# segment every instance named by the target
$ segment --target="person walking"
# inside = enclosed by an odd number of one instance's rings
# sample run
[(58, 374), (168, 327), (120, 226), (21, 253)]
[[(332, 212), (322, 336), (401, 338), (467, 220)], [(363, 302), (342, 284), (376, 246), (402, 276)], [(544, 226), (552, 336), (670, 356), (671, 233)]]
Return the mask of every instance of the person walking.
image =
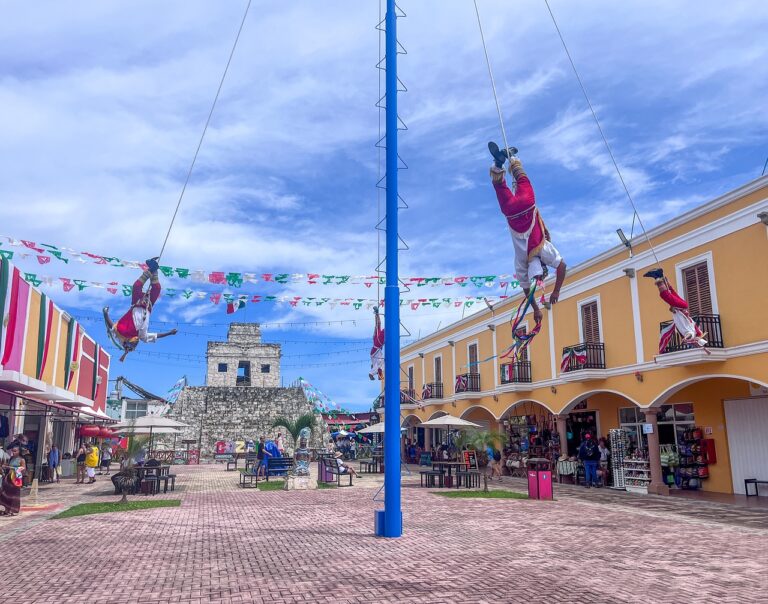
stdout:
[(258, 482), (259, 477), (266, 477), (267, 461), (267, 457), (270, 457), (271, 455), (266, 449), (266, 440), (263, 435), (259, 437), (259, 442), (257, 446), (257, 458), (258, 462), (257, 479)]
[(105, 473), (105, 475), (109, 475), (112, 456), (111, 447), (106, 441), (102, 446), (101, 455), (100, 470), (99, 474)]
[(279, 431), (275, 440), (275, 443), (281, 457), (285, 457), (285, 448), (284, 439), (281, 433)]
[(81, 444), (78, 449), (76, 453), (76, 484), (83, 484), (85, 481), (86, 470), (85, 469), (86, 454), (86, 450), (85, 446)]
[(490, 464), (491, 472), (490, 479), (492, 480), (494, 476), (497, 476), (499, 481), (502, 481), (502, 477), (501, 452), (497, 449), (494, 448), (492, 451), (492, 455)]
[(585, 471), (585, 485), (588, 489), (592, 486), (598, 486), (597, 468), (600, 457), (600, 452), (595, 442), (590, 433), (586, 433), (579, 449), (579, 459), (584, 463)]
[(2, 479), (2, 484), (0, 487), (0, 504), (4, 509), (0, 514), (0, 516), (16, 516), (20, 511), (20, 506), (21, 488), (23, 481), (23, 476), (26, 472), (26, 464), (24, 459), (21, 455), (20, 445), (14, 442), (9, 449), (10, 458), (7, 465), (3, 466)]
[(85, 466), (88, 478), (88, 484), (91, 484), (95, 482), (96, 469), (99, 465), (99, 449), (95, 443), (91, 443), (88, 447), (86, 453)]
[(58, 448), (54, 443), (50, 448), (47, 458), (50, 475), (50, 479), (60, 483), (60, 453)]

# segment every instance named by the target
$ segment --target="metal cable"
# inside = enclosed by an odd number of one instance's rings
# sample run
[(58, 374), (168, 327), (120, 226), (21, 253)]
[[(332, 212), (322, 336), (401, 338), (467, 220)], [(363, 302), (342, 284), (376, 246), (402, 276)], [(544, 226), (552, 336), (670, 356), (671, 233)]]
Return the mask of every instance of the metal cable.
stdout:
[(250, 8), (252, 0), (248, 0), (239, 28), (230, 53), (215, 96), (211, 107), (185, 180), (160, 252), (158, 260), (162, 257), (165, 248), (176, 218), (184, 195), (189, 182), (204, 139), (225, 80)]
[(603, 129), (601, 125), (579, 73), (551, 8), (548, 0), (544, 0), (546, 6), (563, 47), (580, 87), (600, 134), (609, 155), (628, 199), (633, 208), (637, 220), (642, 230), (651, 252), (658, 266), (660, 266), (660, 262), (643, 223), (634, 201), (630, 193)]

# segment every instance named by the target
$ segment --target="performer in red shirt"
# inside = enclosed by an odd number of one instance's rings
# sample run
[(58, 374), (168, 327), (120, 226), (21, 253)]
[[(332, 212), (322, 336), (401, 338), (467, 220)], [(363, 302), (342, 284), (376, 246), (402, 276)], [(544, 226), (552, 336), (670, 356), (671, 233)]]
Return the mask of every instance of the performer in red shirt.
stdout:
[[(123, 362), (128, 353), (136, 349), (139, 341), (150, 343), (156, 342), (157, 339), (177, 334), (176, 328), (163, 333), (152, 333), (148, 331), (150, 314), (154, 305), (160, 296), (161, 288), (158, 275), (158, 257), (146, 260), (147, 268), (133, 285), (132, 294), (132, 306), (115, 324), (109, 316), (109, 307), (104, 307), (103, 313), (110, 337), (124, 352), (119, 360)], [(144, 284), (149, 280), (151, 285), (148, 291), (144, 291)]]
[(373, 346), (370, 353), (371, 359), (371, 371), (369, 375), (370, 380), (374, 380), (377, 375), (379, 380), (383, 380), (384, 374), (384, 355), (383, 350), (385, 338), (385, 334), (384, 330), (381, 326), (379, 311), (378, 307), (374, 307), (375, 324), (373, 338)]
[(710, 355), (709, 351), (705, 348), (707, 344), (703, 330), (697, 325), (689, 313), (689, 305), (683, 298), (678, 295), (664, 274), (663, 269), (659, 268), (645, 272), (644, 277), (653, 278), (658, 289), (661, 299), (668, 304), (673, 317), (673, 323), (661, 333), (659, 351), (662, 354), (671, 338), (675, 329), (683, 339), (684, 343), (702, 348)]
[[(515, 155), (518, 151), (513, 147), (501, 151), (496, 143), (490, 142), (488, 146), (494, 160), (490, 173), (501, 210), (507, 220), (515, 249), (515, 269), (517, 277), (527, 297), (530, 290), (530, 282), (546, 277), (546, 265), (556, 269), (556, 281), (548, 302), (550, 305), (556, 303), (566, 274), (566, 265), (556, 247), (551, 243), (549, 233), (538, 210), (532, 185), (519, 160)], [(505, 179), (503, 165), (509, 159), (509, 171), (515, 182), (514, 191), (508, 187)], [(535, 300), (532, 300), (534, 319), (538, 324), (542, 319), (542, 314)]]

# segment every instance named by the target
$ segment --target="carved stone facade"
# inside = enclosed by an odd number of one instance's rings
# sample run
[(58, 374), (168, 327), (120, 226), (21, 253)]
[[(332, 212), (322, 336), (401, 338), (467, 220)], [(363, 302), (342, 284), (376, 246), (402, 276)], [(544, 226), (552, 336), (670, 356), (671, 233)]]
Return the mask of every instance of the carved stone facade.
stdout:
[(260, 329), (258, 323), (232, 323), (229, 327), (227, 342), (208, 342), (206, 386), (215, 387), (280, 387), (280, 366), (281, 348), (279, 344), (262, 343)]
[[(280, 344), (262, 343), (259, 325), (254, 323), (231, 323), (226, 342), (208, 342), (207, 356), (208, 362), (206, 386), (188, 387), (181, 392), (170, 416), (189, 425), (177, 438), (177, 442), (186, 439), (199, 441), (202, 456), (213, 456), (216, 441), (257, 440), (262, 435), (268, 438), (280, 431), (286, 438), (286, 446), (292, 448), (294, 444), (284, 428), (271, 428), (276, 417), (283, 416), (294, 422), (301, 415), (314, 413), (314, 405), (308, 401), (300, 387), (280, 388)], [(321, 415), (316, 414), (317, 427), (311, 432), (310, 447), (320, 447), (328, 429)], [(269, 371), (262, 370), (263, 365), (268, 365)], [(244, 368), (244, 362), (250, 370), (249, 374)]]

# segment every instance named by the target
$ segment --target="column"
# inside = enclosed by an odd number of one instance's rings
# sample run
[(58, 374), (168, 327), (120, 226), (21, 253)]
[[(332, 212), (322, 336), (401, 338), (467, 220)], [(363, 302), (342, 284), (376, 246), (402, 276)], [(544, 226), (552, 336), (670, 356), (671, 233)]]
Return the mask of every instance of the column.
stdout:
[(568, 415), (555, 415), (557, 430), (560, 439), (561, 455), (565, 454), (566, 455), (568, 454), (567, 433), (567, 421)]
[(648, 487), (648, 492), (654, 494), (665, 495), (669, 495), (669, 488), (664, 484), (660, 460), (660, 453), (658, 433), (657, 416), (658, 409), (652, 408), (641, 410), (645, 417), (645, 422), (652, 425), (652, 432), (646, 434), (648, 445), (651, 477), (651, 481)]
[(425, 451), (429, 452), (432, 446), (432, 428), (425, 428), (424, 433), (424, 447)]

